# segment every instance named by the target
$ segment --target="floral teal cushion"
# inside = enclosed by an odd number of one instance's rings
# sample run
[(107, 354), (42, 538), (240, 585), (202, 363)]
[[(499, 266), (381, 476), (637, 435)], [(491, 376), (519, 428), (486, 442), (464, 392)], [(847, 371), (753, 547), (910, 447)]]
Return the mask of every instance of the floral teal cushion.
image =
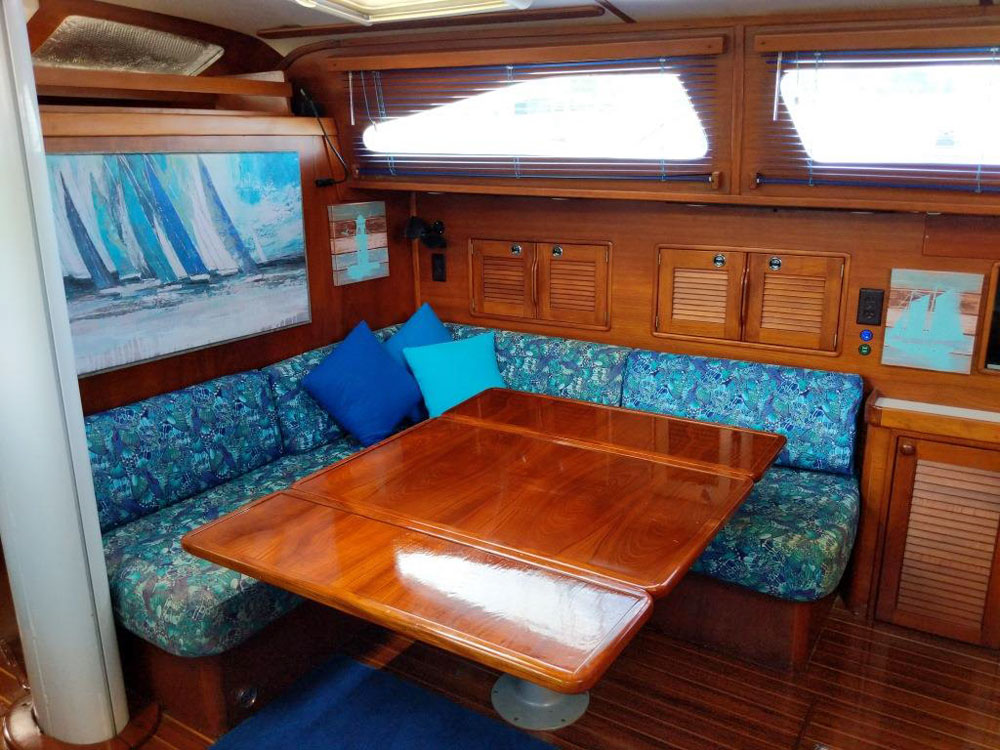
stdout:
[(180, 540), (186, 532), (236, 509), (258, 497), (285, 488), (298, 479), (360, 450), (360, 445), (346, 438), (306, 453), (285, 456), (232, 481), (108, 532), (103, 539), (113, 606), (118, 621), (131, 632), (172, 654), (189, 657), (217, 654), (230, 649), (296, 606), (300, 600), (295, 595), (191, 555), (182, 550)]
[(757, 484), (744, 504), (718, 534), (691, 570), (785, 600), (815, 601), (832, 593), (840, 581), (849, 560), (855, 537), (860, 507), (859, 484), (854, 477), (786, 468), (772, 468)]
[(306, 352), (262, 369), (269, 379), (275, 403), (285, 453), (300, 453), (311, 450), (337, 439), (343, 435), (342, 430), (327, 411), (323, 409), (301, 385), (301, 380), (334, 350), (332, 345)]
[[(302, 386), (302, 379), (331, 353), (336, 343), (303, 353), (266, 367), (262, 371), (268, 377), (272, 390), (285, 453), (300, 453), (311, 450), (342, 437), (345, 433), (333, 418)], [(393, 325), (373, 332), (377, 340), (384, 341), (400, 329), (400, 325)]]
[(705, 358), (633, 349), (628, 359), (621, 406), (629, 408), (779, 433), (787, 437), (787, 445), (777, 460), (778, 465), (845, 474), (852, 473), (857, 416), (863, 395), (862, 379), (858, 375), (785, 367), (754, 362)]
[(88, 417), (86, 423), (89, 450), (102, 532), (141, 517), (237, 477), (274, 460), (282, 453), (278, 424), (268, 382), (260, 372), (253, 371), (221, 378)]
[[(498, 364), (502, 376), (510, 388), (525, 391), (612, 405), (620, 404), (623, 380), (629, 349), (611, 345), (502, 330), (496, 330), (496, 348)], [(448, 324), (456, 338), (466, 338), (491, 330), (475, 326), (456, 324)]]

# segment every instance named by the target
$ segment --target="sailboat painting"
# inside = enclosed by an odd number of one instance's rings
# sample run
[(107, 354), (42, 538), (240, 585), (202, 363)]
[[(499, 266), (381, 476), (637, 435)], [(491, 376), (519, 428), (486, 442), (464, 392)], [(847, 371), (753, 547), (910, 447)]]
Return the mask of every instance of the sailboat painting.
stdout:
[(52, 154), (47, 159), (58, 246), (70, 316), (78, 374), (84, 375), (310, 322), (299, 156), (297, 152)]
[(964, 374), (970, 373), (984, 277), (979, 274), (893, 269), (882, 364)]

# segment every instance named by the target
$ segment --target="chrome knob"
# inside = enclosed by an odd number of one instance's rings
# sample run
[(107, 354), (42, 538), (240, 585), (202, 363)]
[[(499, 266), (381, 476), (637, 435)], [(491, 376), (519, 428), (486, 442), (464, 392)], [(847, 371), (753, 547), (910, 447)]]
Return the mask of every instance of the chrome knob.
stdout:
[(776, 256), (772, 256), (769, 261), (769, 268), (773, 271), (778, 271), (782, 266), (782, 259)]
[(521, 254), (523, 249), (520, 244), (513, 244), (510, 249), (511, 254), (517, 256)]
[(552, 248), (552, 257), (561, 257), (563, 254), (563, 248), (557, 245)]
[(713, 259), (713, 266), (720, 268), (726, 266), (726, 256), (722, 254), (716, 254)]

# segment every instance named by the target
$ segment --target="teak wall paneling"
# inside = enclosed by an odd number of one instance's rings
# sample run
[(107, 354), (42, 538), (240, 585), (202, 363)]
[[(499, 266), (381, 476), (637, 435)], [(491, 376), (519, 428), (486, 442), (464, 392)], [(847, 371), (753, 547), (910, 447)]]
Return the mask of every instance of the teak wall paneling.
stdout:
[[(223, 136), (117, 136), (99, 137), (46, 137), (46, 149), (51, 153), (88, 152), (145, 152), (296, 151), (300, 154), (307, 263), (311, 308), (311, 323), (212, 346), (81, 378), (80, 387), (85, 413), (93, 413), (220, 376), (259, 367), (342, 338), (353, 325), (365, 318), (373, 329), (403, 320), (413, 309), (413, 271), (409, 244), (402, 239), (404, 226), (409, 214), (406, 195), (372, 196), (335, 187), (316, 188), (315, 179), (331, 174), (320, 137), (312, 136), (227, 135)], [(333, 287), (327, 206), (333, 203), (365, 200), (385, 200), (390, 241), (390, 277), (341, 287)], [(156, 129), (135, 121), (131, 126), (142, 132)], [(132, 120), (157, 119), (157, 115), (131, 115)], [(124, 132), (128, 128), (108, 126), (113, 132)], [(233, 129), (246, 118), (234, 117)], [(257, 129), (261, 118), (252, 118)]]
[[(780, 364), (861, 373), (870, 387), (878, 387), (885, 395), (988, 409), (1000, 409), (1000, 395), (995, 376), (976, 372), (967, 376), (880, 365), (884, 327), (876, 327), (870, 357), (859, 354), (861, 326), (854, 321), (860, 287), (888, 288), (892, 267), (990, 273), (993, 263), (988, 259), (923, 256), (924, 215), (889, 214), (680, 205), (633, 202), (418, 194), (416, 212), (428, 221), (443, 220), (447, 228), (447, 282), (432, 281), (430, 251), (418, 248), (420, 300), (430, 302), (444, 319), (613, 343), (656, 350), (772, 362)], [(772, 251), (847, 256), (848, 267), (841, 320), (839, 353), (813, 353), (760, 344), (668, 338), (653, 335), (658, 247), (665, 245), (687, 247), (725, 247), (766, 253)], [(550, 238), (556, 236), (580, 244), (612, 243), (614, 259), (611, 283), (611, 325), (609, 331), (592, 331), (536, 322), (495, 319), (470, 314), (468, 244), (475, 237)]]

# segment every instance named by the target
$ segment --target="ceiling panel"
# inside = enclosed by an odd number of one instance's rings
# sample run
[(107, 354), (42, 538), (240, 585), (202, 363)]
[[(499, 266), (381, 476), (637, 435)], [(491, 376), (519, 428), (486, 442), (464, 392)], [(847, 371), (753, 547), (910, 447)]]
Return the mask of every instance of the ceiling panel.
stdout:
[[(639, 21), (658, 21), (682, 18), (698, 18), (834, 10), (873, 10), (889, 8), (977, 5), (976, 0), (612, 0), (617, 7)], [(295, 24), (306, 25), (341, 23), (339, 19), (317, 10), (303, 7), (290, 0), (112, 0), (118, 4), (192, 19), (251, 34), (261, 28)], [(535, 0), (531, 7), (544, 8), (584, 4), (588, 0)], [(272, 43), (280, 52), (287, 52), (302, 44), (304, 40), (279, 40)], [(578, 22), (615, 24), (622, 23), (613, 15), (609, 13), (600, 18)]]

